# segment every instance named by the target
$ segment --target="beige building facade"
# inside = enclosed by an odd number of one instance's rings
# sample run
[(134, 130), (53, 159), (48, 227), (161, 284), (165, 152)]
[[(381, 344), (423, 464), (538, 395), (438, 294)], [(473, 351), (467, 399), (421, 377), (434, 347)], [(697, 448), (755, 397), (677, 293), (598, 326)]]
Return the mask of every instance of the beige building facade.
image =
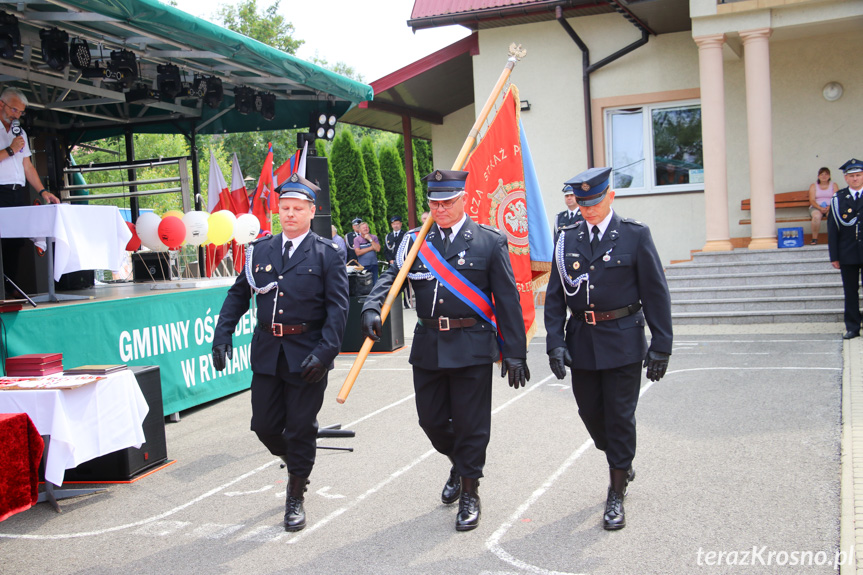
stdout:
[[(808, 222), (784, 223), (776, 219), (806, 219), (806, 208), (774, 210), (774, 194), (808, 189), (821, 166), (830, 168), (839, 187), (846, 186), (838, 167), (852, 156), (863, 157), (859, 111), (863, 102), (863, 76), (856, 71), (863, 48), (863, 1), (792, 0), (748, 0), (718, 5), (715, 0), (690, 0), (691, 30), (650, 36), (647, 43), (592, 73), (590, 81), (594, 165), (627, 164), (615, 181), (615, 209), (621, 214), (649, 223), (664, 263), (689, 258), (692, 250), (726, 250), (734, 247), (777, 248), (777, 228), (801, 227), (808, 233)], [(479, 54), (473, 57), (474, 104), (445, 117), (443, 123), (431, 128), (435, 164), (448, 165), (454, 160), (481, 104), (486, 100), (505, 63), (508, 45), (514, 41), (528, 50), (526, 58), (517, 65), (511, 79), (531, 108), (522, 114), (550, 222), (563, 207), (561, 184), (588, 167), (588, 159), (581, 51), (559, 22), (553, 20), (478, 30)], [(689, 117), (700, 110), (701, 151), (687, 153), (687, 161), (676, 161), (674, 184), (659, 185), (665, 160), (659, 156), (659, 133), (650, 134), (650, 118)], [(641, 32), (617, 13), (567, 18), (568, 23), (589, 48), (592, 63), (639, 39)], [(645, 141), (642, 159), (617, 144), (642, 129)], [(751, 211), (740, 209), (743, 199), (751, 199)], [(648, 119), (640, 129), (640, 117)]]

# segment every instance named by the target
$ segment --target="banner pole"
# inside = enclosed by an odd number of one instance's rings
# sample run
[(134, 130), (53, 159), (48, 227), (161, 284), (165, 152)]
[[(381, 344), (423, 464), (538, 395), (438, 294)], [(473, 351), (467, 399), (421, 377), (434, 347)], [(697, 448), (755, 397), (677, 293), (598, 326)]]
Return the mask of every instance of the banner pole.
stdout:
[[(527, 52), (514, 43), (509, 46), (509, 57), (505, 67), (469, 133), (453, 165), (451, 170), (459, 170), (465, 165), (467, 158), (475, 143), (481, 127), (485, 122), (510, 75), (515, 65)], [(407, 275), (419, 251), (421, 245), (434, 222), (433, 212), (430, 216), (423, 224), (417, 233), (417, 237), (408, 253), (389, 291), (381, 310), (381, 323), (385, 322), (393, 304), (400, 293)], [(337, 397), (337, 402), (341, 404), (345, 402), (374, 343), (372, 339), (367, 337), (364, 341)]]

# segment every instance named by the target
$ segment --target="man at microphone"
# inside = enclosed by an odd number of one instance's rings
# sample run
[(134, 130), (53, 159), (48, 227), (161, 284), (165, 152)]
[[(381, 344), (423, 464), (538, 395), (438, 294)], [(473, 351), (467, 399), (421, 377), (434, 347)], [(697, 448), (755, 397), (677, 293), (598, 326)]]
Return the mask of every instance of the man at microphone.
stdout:
[(0, 207), (26, 206), (31, 204), (27, 183), (33, 186), (43, 203), (57, 204), (60, 200), (45, 188), (37, 171), (30, 160), (31, 152), (26, 133), (20, 126), (19, 119), (25, 111), (28, 101), (23, 92), (13, 87), (9, 87), (0, 92), (0, 121), (4, 129), (0, 131)]

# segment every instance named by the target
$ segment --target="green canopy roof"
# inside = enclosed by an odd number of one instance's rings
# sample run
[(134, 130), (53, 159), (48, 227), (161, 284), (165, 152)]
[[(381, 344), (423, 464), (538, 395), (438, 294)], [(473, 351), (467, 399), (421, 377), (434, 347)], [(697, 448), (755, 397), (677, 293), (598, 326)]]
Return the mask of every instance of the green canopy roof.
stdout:
[[(7, 12), (18, 16), (23, 45), (14, 58), (0, 61), (0, 77), (5, 85), (14, 84), (27, 92), (35, 125), (68, 133), (73, 140), (86, 141), (122, 133), (129, 127), (137, 132), (176, 132), (179, 126), (195, 126), (199, 133), (215, 133), (300, 128), (308, 126), (311, 113), (327, 111), (340, 116), (355, 104), (374, 98), (370, 86), (329, 71), (259, 42), (154, 0), (53, 0), (49, 3), (6, 4)], [(108, 62), (112, 51), (124, 49), (134, 53), (138, 62), (139, 84), (156, 91), (157, 65), (171, 63), (180, 68), (186, 82), (191, 82), (195, 73), (222, 79), (225, 97), (216, 110), (193, 97), (162, 101), (157, 97), (127, 103), (128, 85), (108, 79), (82, 77), (78, 69), (68, 66), (62, 71), (51, 70), (42, 60), (39, 30), (53, 27), (66, 31), (71, 38), (81, 37), (88, 42), (92, 59)], [(276, 116), (268, 122), (256, 111), (243, 115), (234, 110), (234, 87), (247, 86), (256, 91), (274, 94), (276, 98)]]

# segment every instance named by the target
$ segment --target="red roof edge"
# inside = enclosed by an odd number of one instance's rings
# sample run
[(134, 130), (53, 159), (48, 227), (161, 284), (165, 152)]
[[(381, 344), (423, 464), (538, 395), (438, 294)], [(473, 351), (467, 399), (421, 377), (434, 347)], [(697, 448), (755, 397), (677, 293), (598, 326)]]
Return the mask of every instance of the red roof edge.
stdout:
[(479, 55), (478, 34), (474, 33), (469, 36), (458, 41), (416, 61), (371, 83), (374, 94), (378, 94), (421, 74), (464, 53), (468, 53), (472, 56)]

